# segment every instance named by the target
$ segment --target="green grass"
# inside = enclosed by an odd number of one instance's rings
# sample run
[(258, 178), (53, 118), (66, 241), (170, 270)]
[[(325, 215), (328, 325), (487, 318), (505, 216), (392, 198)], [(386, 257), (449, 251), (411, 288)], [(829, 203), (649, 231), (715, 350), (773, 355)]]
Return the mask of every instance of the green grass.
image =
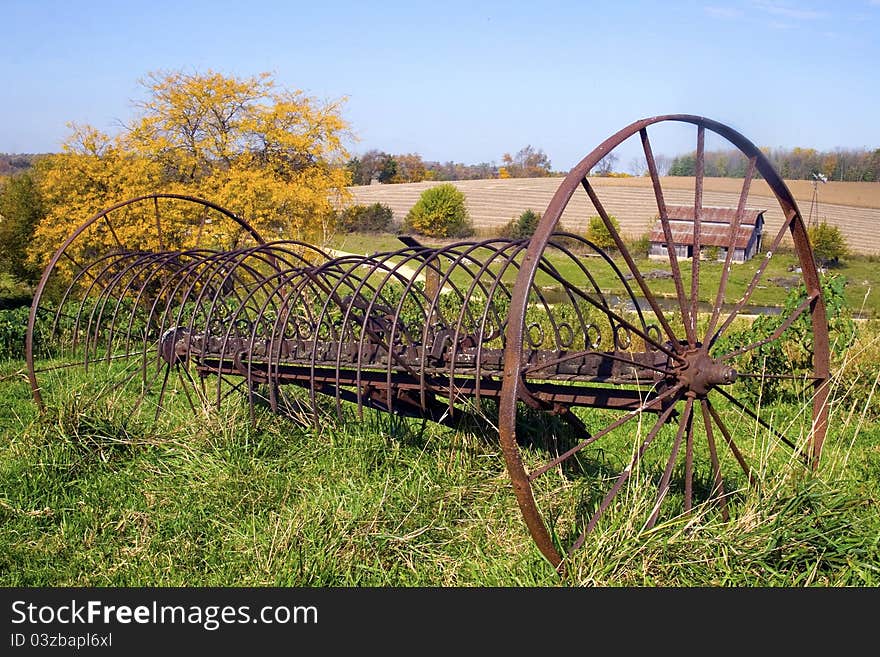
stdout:
[[(367, 412), (362, 421), (323, 421), (316, 431), (261, 411), (252, 427), (240, 398), (219, 411), (196, 416), (181, 412), (163, 415), (157, 425), (137, 424), (107, 404), (66, 404), (38, 417), (19, 361), (7, 361), (0, 371), (0, 582), (7, 586), (509, 586), (532, 585), (676, 586), (876, 586), (880, 580), (880, 427), (869, 396), (861, 407), (850, 403), (851, 383), (844, 373), (837, 378), (831, 427), (821, 471), (814, 477), (747, 423), (736, 427), (737, 435), (753, 436), (758, 486), (748, 487), (742, 475), (732, 478), (731, 521), (702, 503), (691, 516), (679, 515), (680, 486), (676, 485), (660, 524), (646, 531), (643, 523), (654, 498), (656, 477), (665, 457), (661, 450), (641, 467), (561, 579), (538, 552), (524, 527), (494, 433), (449, 429)], [(587, 473), (626, 464), (634, 438), (626, 432), (582, 460)], [(804, 413), (794, 404), (773, 410), (779, 426)], [(524, 458), (537, 462), (548, 457), (545, 445), (524, 446)], [(584, 419), (602, 426), (603, 412), (582, 412)], [(702, 464), (697, 471), (698, 484), (709, 476)], [(874, 357), (876, 338), (863, 355)], [(671, 426), (657, 442), (670, 441)]]

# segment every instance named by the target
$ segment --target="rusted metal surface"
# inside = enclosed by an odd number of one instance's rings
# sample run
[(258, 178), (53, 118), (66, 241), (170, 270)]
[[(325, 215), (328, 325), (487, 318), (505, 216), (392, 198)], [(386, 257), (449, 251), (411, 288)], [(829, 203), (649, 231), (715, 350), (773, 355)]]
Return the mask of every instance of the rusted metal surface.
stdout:
[[(502, 452), (523, 517), (540, 551), (556, 566), (579, 549), (616, 502), (617, 496), (658, 443), (670, 450), (658, 465), (656, 505), (645, 522), (653, 527), (672, 489), (686, 512), (694, 505), (699, 439), (705, 438), (711, 483), (708, 494), (727, 516), (724, 459), (715, 441), (718, 434), (747, 479), (751, 468), (731, 426), (748, 416), (793, 451), (804, 447), (768, 424), (736, 387), (759, 373), (738, 370), (742, 357), (784, 337), (797, 321), (808, 316), (814, 333), (811, 371), (797, 374), (813, 392), (809, 447), (816, 466), (827, 426), (828, 336), (819, 281), (799, 212), (790, 193), (758, 149), (733, 130), (702, 117), (678, 115), (640, 120), (605, 141), (565, 177), (531, 239), (482, 239), (428, 247), (409, 237), (401, 249), (367, 255), (331, 255), (315, 246), (295, 241), (266, 242), (244, 219), (202, 200), (172, 195), (150, 195), (113, 206), (89, 219), (54, 254), (40, 281), (29, 320), (27, 360), (35, 401), (45, 409), (47, 395), (101, 376), (99, 397), (114, 397), (132, 416), (158, 420), (167, 407), (211, 408), (242, 398), (253, 415), (260, 405), (305, 422), (319, 423), (328, 411), (345, 418), (371, 409), (453, 425), (464, 415), (483, 415), (497, 426)], [(632, 135), (642, 142), (658, 210), (658, 233), (668, 245), (668, 281), (658, 283), (639, 269), (644, 260), (617, 231), (588, 174), (603, 157)], [(742, 295), (726, 298), (732, 248), (722, 266), (719, 287), (708, 290), (701, 283), (700, 248), (736, 244), (754, 217), (747, 209), (749, 183), (757, 170), (778, 197), (787, 219)], [(697, 178), (687, 237), (696, 257), (684, 269), (669, 244), (681, 231), (675, 222), (682, 209), (667, 205), (648, 137), (648, 127), (671, 122), (697, 126)], [(780, 320), (778, 329), (763, 341), (726, 342), (786, 233), (790, 235), (803, 273), (806, 301)], [(702, 207), (702, 160), (706, 130), (726, 138), (750, 159), (738, 207), (724, 212)], [(619, 437), (635, 436), (630, 460), (591, 500), (557, 503), (572, 496), (547, 483), (561, 476), (564, 490), (593, 485), (591, 478), (575, 474), (592, 448)], [(605, 251), (581, 236), (557, 232), (558, 221), (573, 194), (583, 188), (616, 247)], [(524, 446), (517, 434), (524, 409), (555, 419), (570, 442), (547, 454)], [(118, 214), (135, 212), (153, 221), (161, 249), (155, 252), (129, 247), (120, 238)], [(678, 454), (685, 451), (681, 487), (675, 488)], [(111, 246), (100, 250), (91, 246), (100, 234)], [(217, 235), (235, 235), (230, 244), (218, 246)]]

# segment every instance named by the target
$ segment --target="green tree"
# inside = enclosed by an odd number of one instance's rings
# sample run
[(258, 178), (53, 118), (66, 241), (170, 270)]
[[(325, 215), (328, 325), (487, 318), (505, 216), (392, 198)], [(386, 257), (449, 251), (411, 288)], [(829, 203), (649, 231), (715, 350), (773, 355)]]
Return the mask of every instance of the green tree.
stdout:
[[(586, 235), (587, 239), (600, 248), (605, 249), (613, 249), (617, 246), (612, 236), (601, 217), (597, 215), (590, 217)], [(616, 233), (620, 235), (620, 228), (619, 223), (615, 216), (609, 215), (610, 221)]]
[(338, 221), (339, 229), (346, 232), (384, 232), (390, 230), (393, 219), (393, 210), (386, 205), (377, 202), (370, 205), (354, 205), (347, 208), (342, 212)]
[(360, 157), (352, 158), (346, 165), (352, 176), (352, 185), (369, 185), (375, 180), (380, 183), (387, 183), (396, 182), (394, 179), (398, 172), (398, 164), (394, 157), (387, 153), (373, 149), (365, 153)]
[(27, 252), (37, 226), (43, 217), (43, 205), (40, 191), (30, 172), (24, 172), (8, 178), (0, 191), (0, 271), (3, 271), (24, 282), (34, 282), (39, 274), (39, 268), (27, 260)]
[(473, 233), (473, 229), (466, 206), (464, 194), (456, 187), (449, 183), (432, 187), (424, 191), (417, 202), (409, 211), (404, 221), (404, 228), (420, 234), (432, 237), (463, 237)]
[(519, 239), (531, 237), (534, 233), (541, 219), (541, 214), (537, 213), (530, 209), (527, 209), (518, 216), (510, 220), (502, 229), (500, 233), (501, 237), (507, 237), (515, 239)]
[(845, 257), (849, 251), (847, 244), (840, 230), (837, 226), (830, 225), (823, 221), (819, 224), (808, 228), (808, 233), (816, 262), (822, 265), (837, 264), (840, 258)]
[(507, 175), (502, 177), (522, 178), (547, 177), (551, 175), (551, 164), (549, 159), (542, 149), (535, 149), (531, 145), (527, 145), (512, 156), (508, 152), (502, 156), (503, 168)]

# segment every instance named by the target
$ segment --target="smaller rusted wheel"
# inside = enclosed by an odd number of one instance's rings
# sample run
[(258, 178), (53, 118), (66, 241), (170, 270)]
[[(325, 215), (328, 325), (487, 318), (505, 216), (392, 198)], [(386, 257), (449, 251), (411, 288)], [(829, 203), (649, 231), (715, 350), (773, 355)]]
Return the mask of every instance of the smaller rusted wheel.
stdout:
[(62, 407), (65, 402), (94, 409), (113, 408), (131, 422), (144, 417), (154, 421), (163, 408), (179, 407), (189, 412), (203, 405), (205, 391), (197, 373), (179, 349), (192, 316), (235, 288), (232, 274), (235, 254), (262, 243), (260, 236), (242, 218), (208, 201), (175, 194), (154, 194), (124, 201), (99, 212), (78, 227), (55, 252), (45, 268), (32, 303), (26, 338), (26, 361), (34, 399), (42, 410)]

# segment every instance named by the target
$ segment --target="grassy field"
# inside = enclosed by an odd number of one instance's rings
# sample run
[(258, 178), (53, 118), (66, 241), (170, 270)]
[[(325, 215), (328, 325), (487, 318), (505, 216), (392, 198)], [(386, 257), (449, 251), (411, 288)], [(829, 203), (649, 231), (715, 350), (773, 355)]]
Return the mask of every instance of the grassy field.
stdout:
[[(666, 514), (653, 530), (643, 528), (664, 458), (661, 450), (638, 471), (562, 579), (538, 553), (519, 514), (494, 432), (463, 426), (455, 430), (373, 413), (357, 419), (350, 408), (342, 420), (323, 416), (317, 428), (307, 428), (259, 409), (252, 425), (242, 397), (231, 397), (221, 409), (197, 414), (180, 411), (161, 415), (157, 424), (136, 422), (98, 396), (76, 395), (38, 416), (19, 360), (0, 365), (0, 583), (6, 586), (524, 586), (876, 586), (880, 581), (880, 421), (876, 401), (880, 347), (878, 327), (872, 323), (836, 367), (830, 432), (819, 473), (812, 475), (759, 428), (742, 422), (736, 429), (753, 437), (755, 486), (741, 476), (729, 478), (731, 520), (725, 522), (713, 508), (699, 503), (693, 515)], [(620, 467), (646, 427), (606, 444), (589, 458), (599, 465)], [(803, 406), (788, 404), (772, 410), (779, 427), (803, 412)], [(547, 458), (540, 441), (523, 449), (527, 461)], [(589, 426), (602, 426), (603, 411), (582, 412)], [(710, 475), (698, 465), (698, 483)], [(671, 430), (658, 440), (668, 446)]]
[[(252, 422), (244, 395), (230, 395), (219, 408), (191, 411), (179, 389), (170, 391), (158, 420), (126, 412), (130, 398), (115, 404), (105, 395), (94, 365), (88, 374), (70, 370), (74, 385), (52, 398), (45, 415), (36, 412), (22, 360), (6, 357), (0, 364), (0, 582), (5, 586), (749, 586), (798, 587), (878, 586), (880, 575), (880, 323), (873, 318), (859, 324), (857, 339), (834, 355), (829, 431), (820, 469), (813, 474), (765, 429), (731, 407), (723, 407), (756, 478), (750, 485), (728, 451), (722, 457), (730, 517), (726, 522), (707, 498), (712, 476), (704, 448), (696, 449), (696, 509), (682, 514), (683, 475), (679, 464), (658, 525), (645, 527), (676, 429), (665, 426), (642, 463), (561, 577), (534, 546), (516, 502), (488, 407), (480, 422), (447, 427), (345, 407), (341, 419), (328, 412), (306, 426), (258, 407)], [(579, 471), (546, 478), (538, 491), (543, 510), (590, 492), (594, 482), (623, 469), (652, 423), (639, 421), (599, 442), (577, 459)], [(519, 417), (522, 457), (529, 467), (548, 461), (562, 432), (552, 418), (522, 410)], [(864, 284), (845, 288), (851, 310), (877, 314), (878, 276), (870, 257), (849, 258), (839, 273)], [(809, 424), (809, 399), (803, 396), (765, 404), (762, 410), (776, 428), (803, 437)], [(335, 248), (360, 253), (400, 248), (394, 235), (341, 235)], [(576, 414), (593, 433), (618, 417), (612, 411), (576, 410)], [(735, 267), (729, 294), (738, 296), (757, 264)], [(767, 277), (789, 275), (790, 255), (773, 258)], [(704, 263), (705, 291), (718, 287), (719, 265)], [(755, 303), (777, 301), (780, 291), (758, 289)], [(660, 261), (638, 261), (643, 272), (664, 267)], [(658, 293), (672, 295), (671, 281), (657, 280)], [(611, 290), (619, 282), (611, 276), (600, 281)]]

